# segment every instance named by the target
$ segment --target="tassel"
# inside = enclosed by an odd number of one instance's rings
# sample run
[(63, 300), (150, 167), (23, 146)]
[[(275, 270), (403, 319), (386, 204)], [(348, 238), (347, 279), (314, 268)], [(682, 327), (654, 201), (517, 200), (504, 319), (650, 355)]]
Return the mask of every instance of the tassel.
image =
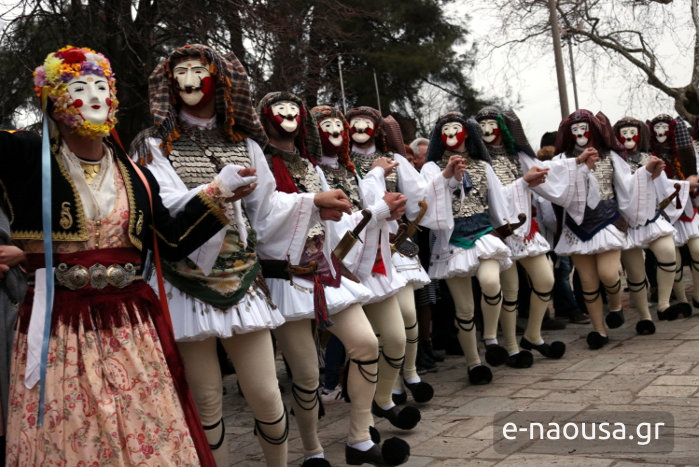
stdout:
[(317, 275), (314, 275), (314, 303), (315, 317), (316, 321), (321, 328), (326, 328), (332, 326), (332, 322), (328, 316), (326, 299), (323, 286), (320, 281)]

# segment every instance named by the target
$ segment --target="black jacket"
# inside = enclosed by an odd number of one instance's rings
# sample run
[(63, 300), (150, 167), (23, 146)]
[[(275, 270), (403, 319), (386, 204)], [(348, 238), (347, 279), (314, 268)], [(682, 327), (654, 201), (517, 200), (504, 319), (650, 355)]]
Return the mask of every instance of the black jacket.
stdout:
[[(163, 205), (159, 195), (159, 184), (146, 168), (141, 168), (149, 183), (153, 198), (153, 214), (151, 211), (146, 187), (123, 152), (111, 144), (120, 171), (126, 186), (130, 213), (128, 231), (130, 242), (145, 255), (145, 251), (152, 248), (152, 224), (156, 227), (159, 248), (163, 257), (170, 260), (177, 260), (187, 255), (228, 224), (223, 211), (213, 199), (201, 193), (188, 202), (184, 209), (173, 218)], [(9, 218), (13, 241), (43, 240), (42, 225), (41, 180), (41, 138), (32, 132), (0, 132), (0, 205)], [(86, 241), (88, 237), (85, 218), (79, 194), (58, 153), (57, 143), (53, 142), (51, 155), (52, 183), (52, 237), (54, 242)]]

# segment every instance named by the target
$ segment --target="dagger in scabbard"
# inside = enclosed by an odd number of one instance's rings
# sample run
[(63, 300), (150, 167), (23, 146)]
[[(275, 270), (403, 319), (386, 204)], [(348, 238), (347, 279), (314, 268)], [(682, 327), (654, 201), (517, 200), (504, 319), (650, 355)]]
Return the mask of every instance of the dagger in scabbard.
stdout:
[(342, 261), (347, 255), (357, 241), (361, 242), (359, 235), (369, 222), (371, 219), (372, 215), (370, 211), (364, 208), (361, 212), (363, 217), (353, 230), (346, 232), (343, 237), (333, 251), (333, 252), (338, 259)]
[(499, 238), (504, 239), (509, 236), (513, 234), (515, 230), (523, 225), (526, 221), (527, 216), (523, 213), (518, 213), (518, 222), (513, 224), (505, 219), (506, 223), (503, 225), (493, 229), (491, 233)]

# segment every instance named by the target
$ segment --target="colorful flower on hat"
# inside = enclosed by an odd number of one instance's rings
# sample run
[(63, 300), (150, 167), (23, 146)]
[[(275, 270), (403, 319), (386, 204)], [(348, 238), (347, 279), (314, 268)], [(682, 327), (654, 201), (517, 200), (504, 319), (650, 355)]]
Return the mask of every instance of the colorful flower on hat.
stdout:
[[(118, 103), (116, 96), (116, 83), (109, 60), (101, 54), (89, 48), (80, 48), (69, 45), (55, 52), (48, 54), (43, 64), (34, 70), (34, 79), (35, 91), (40, 98), (44, 92), (53, 105), (53, 111), (52, 116), (69, 126), (80, 135), (91, 139), (95, 139), (107, 136), (117, 122), (116, 115)], [(107, 79), (110, 90), (109, 104), (110, 108), (107, 120), (102, 124), (97, 124), (86, 121), (76, 107), (68, 91), (67, 82), (82, 75), (92, 75), (101, 76)]]

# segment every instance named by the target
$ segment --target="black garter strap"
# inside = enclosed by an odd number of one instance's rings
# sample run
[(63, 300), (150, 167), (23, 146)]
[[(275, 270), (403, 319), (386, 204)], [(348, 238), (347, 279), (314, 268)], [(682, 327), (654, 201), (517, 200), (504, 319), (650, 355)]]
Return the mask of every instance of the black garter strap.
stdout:
[(633, 282), (627, 279), (627, 283), (629, 290), (629, 292), (635, 293), (643, 291), (647, 286), (648, 283), (646, 278), (639, 282)]
[(680, 265), (679, 268), (675, 269), (675, 277), (674, 282), (677, 283), (682, 282), (683, 278), (683, 270), (684, 272), (683, 266)]
[(621, 279), (619, 279), (616, 283), (610, 286), (607, 286), (607, 285), (603, 283), (603, 285), (607, 293), (613, 294), (618, 293), (621, 289)]
[(503, 299), (502, 304), (502, 310), (503, 310), (510, 313), (515, 312), (518, 310), (518, 301), (516, 300), (512, 301)]
[[(308, 411), (315, 409), (319, 404), (318, 387), (312, 390), (308, 390), (300, 387), (294, 383), (292, 383), (292, 394), (296, 402), (301, 409)], [(310, 395), (310, 398), (303, 399), (302, 394)]]
[(502, 298), (502, 290), (499, 290), (497, 294), (493, 296), (489, 296), (482, 292), (482, 296), (486, 304), (493, 306), (499, 304)]
[(694, 258), (691, 257), (691, 254), (690, 256), (691, 266), (693, 270), (698, 271), (699, 271), (699, 267), (696, 267), (699, 265), (699, 261), (695, 261)]
[(390, 357), (386, 355), (382, 347), (381, 352), (380, 352), (384, 359), (389, 365), (390, 366), (395, 369), (400, 369), (403, 365), (403, 363), (405, 359), (405, 355), (396, 358)]
[[(597, 289), (591, 292), (588, 292), (583, 290), (582, 292), (584, 300), (587, 303), (592, 303), (596, 301), (599, 297), (602, 290), (598, 287)], [(592, 298), (587, 298), (590, 297)]]
[(351, 359), (351, 362), (353, 362), (357, 365), (360, 374), (366, 381), (371, 383), (376, 384), (378, 380), (378, 370), (372, 373), (363, 367), (365, 366), (372, 365), (378, 363), (379, 359), (378, 357), (372, 360), (366, 361), (362, 361), (355, 359)]
[(469, 332), (473, 331), (474, 327), (474, 320), (473, 318), (466, 320), (468, 319), (462, 319), (456, 316), (455, 317), (456, 324), (458, 328), (465, 332)]
[(546, 292), (542, 292), (538, 291), (532, 286), (531, 288), (533, 293), (537, 295), (539, 299), (545, 302), (550, 302), (552, 299), (553, 291), (553, 287), (550, 291)]
[[(406, 343), (409, 344), (414, 344), (418, 343), (419, 339), (419, 337), (412, 338), (407, 338), (407, 336), (406, 337)], [(417, 321), (412, 325), (410, 326), (405, 328), (407, 334), (407, 331), (411, 330), (416, 328), (418, 324)]]
[[(266, 442), (273, 445), (280, 445), (287, 441), (289, 430), (289, 421), (286, 415), (286, 410), (285, 408), (282, 414), (276, 421), (270, 422), (265, 422), (255, 419), (255, 434), (262, 438)], [(265, 425), (270, 426), (275, 425), (281, 422), (283, 419), (285, 422), (285, 428), (283, 433), (279, 438), (274, 438), (266, 434), (263, 429), (261, 425)]]
[(211, 425), (203, 425), (203, 429), (206, 431), (210, 431), (216, 428), (220, 425), (222, 425), (220, 438), (216, 444), (209, 444), (211, 451), (219, 449), (222, 445), (224, 441), (225, 437), (225, 426), (223, 418), (222, 418), (215, 423)]
[(658, 268), (666, 272), (676, 272), (676, 262), (669, 262), (667, 263), (657, 262)]

